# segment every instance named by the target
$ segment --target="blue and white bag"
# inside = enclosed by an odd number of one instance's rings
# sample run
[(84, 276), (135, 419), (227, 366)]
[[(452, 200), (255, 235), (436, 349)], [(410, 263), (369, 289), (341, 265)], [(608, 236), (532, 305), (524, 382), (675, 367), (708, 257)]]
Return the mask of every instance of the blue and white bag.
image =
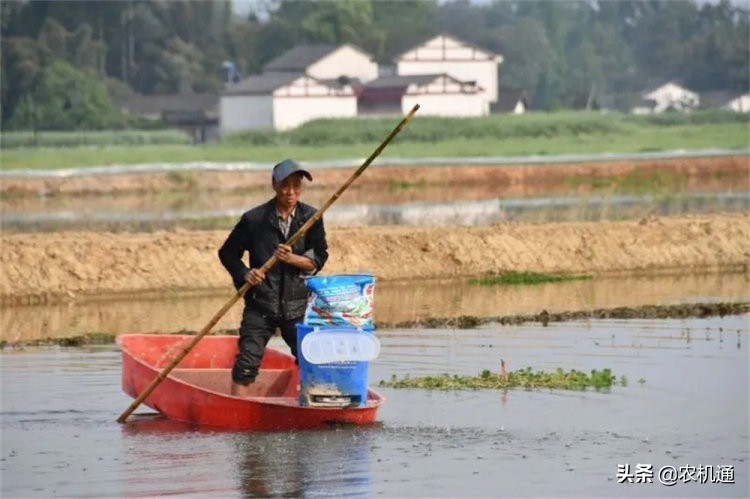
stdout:
[(373, 274), (362, 273), (360, 274), (346, 274), (317, 276), (306, 278), (306, 284), (311, 293), (309, 297), (303, 323), (310, 326), (344, 326), (370, 330), (374, 329), (373, 320), (374, 287), (375, 279)]

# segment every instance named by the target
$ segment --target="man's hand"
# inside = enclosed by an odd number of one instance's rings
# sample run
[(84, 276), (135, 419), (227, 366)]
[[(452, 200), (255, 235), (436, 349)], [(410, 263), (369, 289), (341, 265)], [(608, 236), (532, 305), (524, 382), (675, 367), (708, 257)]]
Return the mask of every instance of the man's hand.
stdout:
[(280, 244), (275, 251), (275, 255), (278, 260), (285, 263), (292, 263), (293, 256), (292, 247), (288, 245), (284, 244)]
[(294, 254), (291, 246), (284, 244), (279, 244), (274, 254), (278, 261), (294, 266), (304, 271), (309, 272), (315, 270), (315, 265), (313, 261), (309, 256)]
[(256, 268), (251, 268), (245, 275), (245, 279), (251, 286), (255, 286), (261, 283), (265, 278), (265, 274)]

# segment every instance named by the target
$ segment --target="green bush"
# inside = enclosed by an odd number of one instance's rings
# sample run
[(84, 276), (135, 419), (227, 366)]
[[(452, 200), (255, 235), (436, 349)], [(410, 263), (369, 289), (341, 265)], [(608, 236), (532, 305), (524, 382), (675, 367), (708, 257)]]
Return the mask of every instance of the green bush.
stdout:
[(78, 128), (95, 129), (115, 128), (123, 123), (124, 117), (110, 98), (105, 82), (92, 70), (81, 70), (62, 60), (55, 60), (42, 71), (39, 82), (31, 93), (24, 95), (10, 120), (9, 125), (12, 129), (43, 128), (50, 130), (74, 130)]
[(5, 149), (28, 147), (67, 147), (90, 146), (135, 145), (191, 144), (191, 139), (184, 132), (174, 130), (151, 130), (147, 131), (139, 130), (77, 131), (73, 132), (51, 131), (36, 132), (26, 131), (13, 131), (0, 133), (0, 148)]
[(713, 109), (687, 113), (677, 112), (668, 112), (659, 114), (647, 115), (625, 115), (626, 122), (659, 126), (673, 126), (696, 125), (713, 124), (736, 123), (746, 123), (750, 124), (750, 116), (746, 113), (741, 113), (725, 110)]
[(243, 146), (252, 145), (283, 145), (285, 140), (284, 135), (273, 130), (265, 129), (267, 130), (251, 130), (227, 134), (223, 139), (222, 143), (229, 145)]
[[(501, 139), (559, 137), (574, 137), (584, 135), (601, 135), (613, 133), (627, 133), (630, 125), (618, 115), (567, 112), (563, 113), (534, 113), (518, 116), (503, 114), (477, 118), (419, 117), (419, 126), (408, 127), (399, 135), (398, 140), (404, 142), (430, 143), (454, 139)], [(241, 132), (230, 134), (223, 139), (225, 144), (283, 145), (306, 146), (324, 144), (337, 144), (341, 145), (378, 143), (392, 130), (396, 121), (395, 117), (361, 118), (343, 119), (321, 119), (308, 122), (295, 129), (283, 133), (270, 130)]]

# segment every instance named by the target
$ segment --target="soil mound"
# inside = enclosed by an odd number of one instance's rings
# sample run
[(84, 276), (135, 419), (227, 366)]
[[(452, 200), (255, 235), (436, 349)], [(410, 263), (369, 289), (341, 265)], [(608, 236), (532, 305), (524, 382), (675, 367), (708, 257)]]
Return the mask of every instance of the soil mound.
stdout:
[[(746, 269), (750, 258), (750, 213), (668, 217), (649, 217), (639, 221), (533, 224), (506, 223), (480, 228), (419, 228), (392, 226), (328, 229), (330, 259), (323, 272), (327, 274), (368, 271), (385, 280), (428, 279), (528, 271), (552, 273), (579, 273), (597, 275), (616, 273), (678, 273)], [(195, 291), (209, 289), (227, 289), (232, 283), (218, 260), (217, 251), (226, 236), (227, 231), (178, 231), (147, 233), (104, 233), (84, 231), (2, 235), (0, 258), (0, 303), (7, 305), (62, 301), (80, 298), (102, 298), (134, 294)]]

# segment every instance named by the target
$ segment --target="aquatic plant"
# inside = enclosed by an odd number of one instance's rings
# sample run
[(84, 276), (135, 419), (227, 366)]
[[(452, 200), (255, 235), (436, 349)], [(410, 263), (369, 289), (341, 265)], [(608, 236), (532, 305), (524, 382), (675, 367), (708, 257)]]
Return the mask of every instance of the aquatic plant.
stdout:
[[(378, 386), (394, 388), (415, 388), (448, 390), (471, 389), (499, 389), (514, 388), (537, 389), (543, 388), (573, 390), (583, 390), (590, 388), (597, 390), (606, 390), (618, 384), (617, 379), (608, 367), (602, 370), (593, 369), (589, 373), (573, 369), (568, 371), (558, 368), (554, 372), (535, 371), (530, 367), (506, 373), (503, 368), (500, 373), (494, 373), (485, 369), (477, 376), (463, 376), (447, 373), (429, 376), (412, 377), (408, 374), (401, 378), (393, 375), (390, 380), (381, 380)], [(628, 380), (622, 375), (619, 384), (625, 386)]]
[(589, 275), (569, 275), (551, 274), (531, 272), (509, 272), (501, 274), (484, 276), (470, 279), (470, 284), (489, 285), (508, 285), (535, 284), (576, 280), (585, 280), (593, 278)]
[(384, 329), (425, 328), (429, 329), (452, 328), (464, 329), (477, 327), (485, 324), (494, 323), (505, 325), (516, 325), (535, 322), (544, 323), (599, 319), (634, 319), (639, 318), (654, 319), (683, 318), (696, 317), (700, 318), (716, 316), (741, 315), (750, 313), (750, 302), (720, 302), (714, 303), (704, 302), (698, 303), (659, 305), (643, 305), (635, 307), (622, 307), (591, 309), (563, 312), (551, 312), (542, 311), (536, 314), (520, 314), (516, 315), (479, 317), (475, 316), (445, 317), (430, 317), (422, 319), (393, 322), (376, 322), (376, 328)]
[(388, 187), (391, 191), (403, 189), (421, 188), (425, 188), (427, 186), (427, 182), (423, 179), (421, 179), (416, 182), (411, 182), (403, 180), (392, 180), (394, 179), (388, 181)]
[(9, 342), (5, 340), (0, 341), (0, 350), (4, 350), (8, 348), (45, 347), (51, 346), (72, 347), (83, 347), (89, 345), (105, 345), (114, 344), (116, 335), (117, 334), (105, 332), (89, 332), (84, 334), (75, 336), (54, 338), (49, 337), (29, 340), (25, 340), (14, 342)]

